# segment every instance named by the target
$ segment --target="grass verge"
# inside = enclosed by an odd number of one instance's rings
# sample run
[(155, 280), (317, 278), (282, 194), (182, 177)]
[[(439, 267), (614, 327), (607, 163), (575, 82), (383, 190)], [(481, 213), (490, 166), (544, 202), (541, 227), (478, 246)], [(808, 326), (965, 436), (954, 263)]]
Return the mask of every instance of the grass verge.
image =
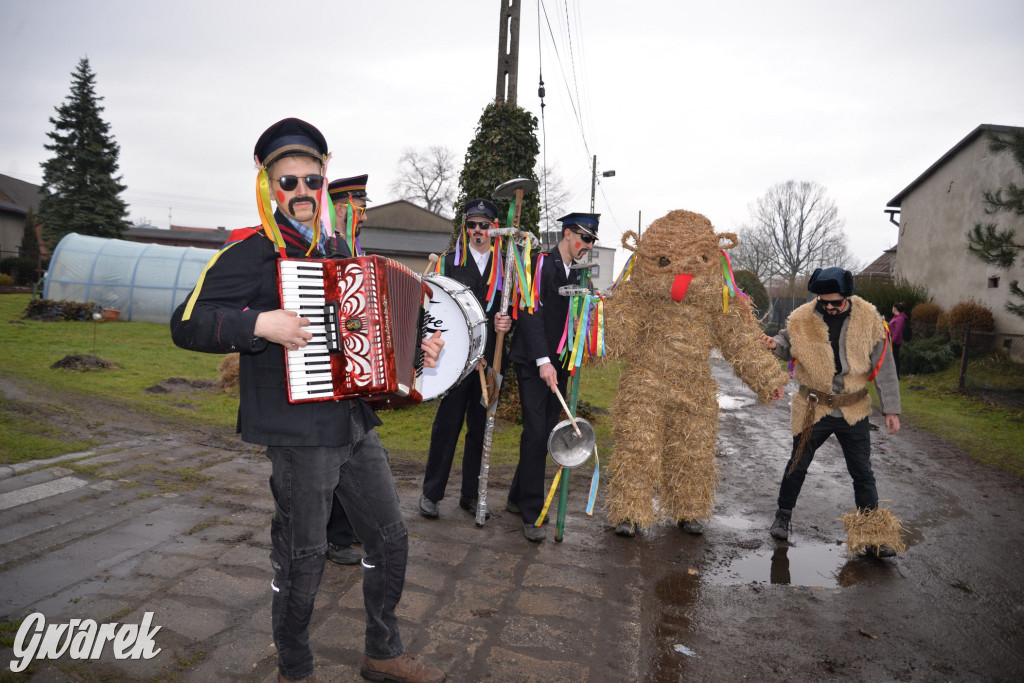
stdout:
[[(168, 378), (216, 379), (221, 355), (190, 352), (173, 346), (166, 325), (134, 323), (38, 322), (21, 319), (30, 296), (26, 294), (0, 294), (0, 345), (6, 350), (0, 357), (0, 373), (26, 379), (44, 387), (79, 394), (86, 405), (90, 395), (163, 417), (229, 427), (234, 427), (238, 398), (218, 391), (195, 391), (183, 394), (149, 393), (146, 389)], [(907, 376), (901, 381), (904, 422), (949, 441), (982, 462), (1024, 476), (1024, 411), (1001, 407), (957, 393), (956, 367), (930, 375)], [(0, 452), (12, 462), (50, 457), (92, 446), (88, 441), (64, 441), (37, 416), (19, 411), (16, 402), (0, 398)], [(397, 456), (425, 461), (437, 401), (410, 408), (380, 412), (384, 424), (379, 430), (384, 445)], [(593, 421), (600, 457), (606, 462), (612, 453), (611, 420), (602, 412), (610, 408), (617, 388), (620, 365), (615, 362), (598, 362), (583, 370), (579, 395), (599, 412)], [(521, 427), (499, 419), (493, 433), (492, 464), (515, 465)], [(117, 364), (118, 370), (81, 372), (50, 369), (52, 364), (70, 354), (95, 355)], [(971, 365), (971, 376), (1018, 377), (1024, 386), (1024, 366), (995, 356)], [(593, 459), (577, 469), (583, 474), (591, 474)], [(455, 462), (461, 457), (461, 439)]]

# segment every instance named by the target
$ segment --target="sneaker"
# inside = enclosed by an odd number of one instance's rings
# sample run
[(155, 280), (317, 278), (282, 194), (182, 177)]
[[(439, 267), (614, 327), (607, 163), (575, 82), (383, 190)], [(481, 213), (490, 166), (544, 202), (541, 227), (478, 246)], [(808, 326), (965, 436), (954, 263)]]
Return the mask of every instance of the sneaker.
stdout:
[(779, 540), (788, 540), (792, 510), (783, 510), (779, 508), (776, 513), (775, 519), (770, 529), (770, 535)]
[(421, 515), (430, 518), (437, 518), (439, 515), (439, 510), (438, 503), (430, 500), (426, 496), (421, 494), (419, 502), (419, 510)]
[(704, 526), (699, 520), (680, 520), (677, 525), (685, 532), (692, 535), (702, 535), (704, 532)]
[(629, 521), (624, 521), (615, 526), (615, 532), (616, 534), (623, 537), (633, 537), (637, 534), (634, 525)]
[(442, 683), (446, 677), (445, 673), (438, 669), (417, 661), (407, 653), (395, 658), (379, 660), (363, 656), (360, 672), (365, 679), (376, 681), (385, 681), (395, 683)]
[(883, 544), (875, 546), (869, 547), (866, 550), (867, 554), (871, 555), (872, 554), (879, 558), (890, 558), (896, 556), (896, 551), (891, 547)]
[(357, 550), (350, 546), (341, 546), (329, 543), (326, 555), (328, 560), (344, 565), (355, 565), (360, 564), (363, 555)]
[(538, 543), (546, 539), (546, 529), (542, 527), (537, 527), (531, 523), (524, 523), (523, 528), (525, 537), (532, 542)]
[[(475, 518), (477, 511), (477, 505), (478, 499), (464, 496), (460, 496), (459, 506), (471, 514)], [(491, 515), (489, 510), (485, 512), (485, 519), (490, 519)]]

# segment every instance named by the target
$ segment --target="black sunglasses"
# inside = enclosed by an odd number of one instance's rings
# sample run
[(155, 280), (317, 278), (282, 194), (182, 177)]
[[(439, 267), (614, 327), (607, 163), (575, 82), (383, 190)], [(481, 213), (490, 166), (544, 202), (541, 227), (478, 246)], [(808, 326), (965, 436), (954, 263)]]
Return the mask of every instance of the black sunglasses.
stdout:
[(588, 233), (572, 230), (573, 233), (580, 237), (580, 238), (584, 243), (591, 244), (595, 242), (596, 238)]
[(299, 178), (301, 178), (309, 190), (318, 190), (323, 186), (324, 180), (324, 176), (317, 174), (311, 174), (303, 177), (292, 175), (284, 175), (276, 179), (283, 191), (291, 191), (297, 188)]
[(491, 223), (487, 221), (469, 221), (467, 220), (465, 224), (466, 228), (470, 230), (477, 229), (485, 230), (490, 227)]
[(845, 297), (838, 300), (829, 301), (821, 299), (822, 298), (818, 297), (818, 302), (824, 306), (829, 308), (840, 309), (846, 303), (847, 299)]

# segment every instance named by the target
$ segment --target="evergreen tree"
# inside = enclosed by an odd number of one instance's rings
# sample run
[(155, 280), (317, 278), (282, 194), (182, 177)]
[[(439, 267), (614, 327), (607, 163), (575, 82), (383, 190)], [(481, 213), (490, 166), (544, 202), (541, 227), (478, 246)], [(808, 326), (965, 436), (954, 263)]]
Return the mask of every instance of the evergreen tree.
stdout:
[[(1000, 230), (995, 222), (983, 223), (978, 222), (967, 234), (968, 250), (985, 263), (1007, 270), (1013, 267), (1018, 256), (1024, 253), (1024, 242), (1018, 241), (1015, 227)], [(1006, 187), (983, 193), (986, 206), (985, 213), (991, 215), (1006, 212), (1018, 217), (1024, 216), (1024, 189), (1011, 182)], [(989, 135), (988, 147), (991, 152), (998, 153), (1009, 151), (1020, 169), (1024, 173), (1024, 132), (1017, 131), (1007, 139), (994, 134)], [(1005, 309), (1024, 319), (1024, 291), (1017, 280), (1012, 280), (1009, 286), (1011, 297), (1022, 302), (1006, 301)]]
[(57, 117), (48, 119), (55, 129), (47, 134), (53, 143), (44, 145), (54, 156), (42, 164), (43, 176), (42, 197), (39, 204), (39, 218), (44, 226), (43, 237), (53, 245), (70, 232), (118, 239), (130, 226), (127, 218), (127, 207), (119, 195), (125, 188), (117, 174), (119, 147), (109, 132), (109, 125), (99, 117), (103, 109), (98, 103), (103, 99), (95, 93), (95, 74), (91, 71), (88, 59), (82, 58), (72, 76), (71, 92), (64, 104), (56, 108)]
[[(507, 181), (521, 177), (537, 180), (534, 170), (539, 149), (539, 143), (536, 136), (537, 120), (531, 113), (515, 105), (504, 102), (490, 102), (481, 116), (474, 139), (467, 150), (459, 181), (460, 189), (454, 208), (455, 238), (461, 228), (462, 208), (470, 198), (490, 198), (495, 188)], [(537, 235), (540, 215), (538, 193), (525, 193), (519, 227)], [(499, 209), (500, 222), (504, 227), (510, 200), (494, 200)]]
[(756, 274), (748, 270), (734, 270), (735, 283), (743, 292), (749, 296), (754, 307), (759, 314), (763, 315), (768, 312), (770, 305), (770, 299), (766, 289)]
[(20, 251), (20, 256), (24, 258), (29, 258), (35, 260), (39, 260), (40, 252), (38, 237), (35, 229), (37, 224), (33, 210), (30, 206), (27, 211), (24, 223), (23, 234)]

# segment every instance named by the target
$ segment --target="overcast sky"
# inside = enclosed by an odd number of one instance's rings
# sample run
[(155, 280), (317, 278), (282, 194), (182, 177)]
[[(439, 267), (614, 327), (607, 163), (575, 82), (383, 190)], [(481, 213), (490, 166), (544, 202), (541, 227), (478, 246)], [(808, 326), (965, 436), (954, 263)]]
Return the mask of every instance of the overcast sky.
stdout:
[[(518, 104), (540, 116), (537, 86), (540, 63), (547, 92), (541, 144), (572, 194), (570, 210), (589, 211), (592, 154), (598, 156), (598, 174), (614, 169), (616, 176), (602, 179), (595, 198), (603, 244), (618, 247), (620, 233), (679, 208), (704, 213), (720, 231), (735, 231), (749, 218), (748, 206), (774, 184), (791, 179), (815, 181), (836, 201), (854, 254), (864, 265), (896, 243), (897, 231), (883, 211), (888, 201), (980, 123), (1023, 126), (1024, 3), (1019, 0), (942, 0), (831, 2), (543, 1), (538, 40), (538, 1), (522, 0)], [(253, 142), (268, 125), (289, 115), (305, 119), (322, 129), (334, 154), (328, 173), (332, 178), (368, 172), (370, 197), (377, 205), (395, 198), (389, 191), (403, 147), (448, 146), (461, 161), (483, 109), (495, 96), (500, 0), (333, 2), (38, 0), (0, 0), (0, 65), (5, 89), (0, 114), (0, 173), (39, 184), (54, 108), (66, 100), (79, 58), (89, 57), (110, 128), (121, 148), (120, 167), (133, 222), (144, 217), (157, 226), (239, 227), (259, 223), (254, 204)]]

